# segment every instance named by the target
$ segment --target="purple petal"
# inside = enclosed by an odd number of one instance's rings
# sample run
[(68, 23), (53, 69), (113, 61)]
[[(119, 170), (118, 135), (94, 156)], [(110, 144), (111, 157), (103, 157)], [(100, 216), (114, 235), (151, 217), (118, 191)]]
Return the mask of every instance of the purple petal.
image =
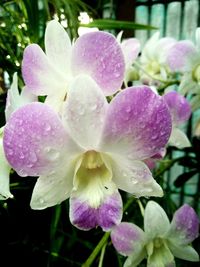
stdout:
[(117, 251), (121, 254), (126, 256), (130, 255), (135, 252), (138, 248), (138, 246), (142, 247), (144, 244), (144, 232), (137, 226), (131, 223), (122, 222), (113, 229), (111, 233), (111, 239), (114, 246)]
[(108, 231), (117, 224), (119, 224), (121, 220), (122, 216), (122, 202), (120, 194), (117, 192), (110, 196), (107, 196), (104, 201), (99, 207), (95, 208), (91, 207), (87, 202), (88, 201), (84, 201), (80, 198), (75, 197), (71, 197), (70, 202), (70, 220), (73, 225), (82, 230), (89, 230), (95, 227), (100, 226), (104, 231)]
[(128, 68), (132, 65), (134, 61), (137, 57), (140, 51), (140, 43), (138, 39), (134, 38), (129, 38), (131, 39), (124, 40), (121, 45), (122, 50), (125, 58), (126, 68)]
[(11, 166), (17, 171), (19, 175), (24, 176), (30, 175), (31, 176), (45, 175), (52, 171), (61, 164), (62, 160), (67, 160), (74, 147), (73, 142), (69, 139), (65, 130), (58, 116), (51, 108), (44, 104), (40, 103), (31, 103), (18, 109), (17, 111), (13, 113), (5, 127), (4, 134), (4, 148), (6, 157)]
[(168, 50), (167, 55), (167, 62), (169, 66), (172, 71), (183, 71), (187, 69), (187, 61), (189, 58), (189, 57), (195, 53), (196, 53), (196, 49), (194, 45), (191, 41), (185, 40), (184, 41), (180, 41), (176, 43)]
[(189, 204), (184, 204), (183, 206), (176, 211), (174, 215), (172, 220), (170, 229), (169, 236), (171, 240), (174, 240), (174, 243), (186, 245), (190, 243), (196, 238), (198, 237), (199, 233), (199, 219), (193, 208), (188, 205)]
[(181, 95), (175, 91), (171, 91), (163, 96), (164, 99), (168, 106), (172, 117), (172, 121), (174, 125), (178, 125), (188, 120), (191, 114), (191, 108), (189, 103), (186, 98)]
[(35, 44), (30, 44), (24, 51), (22, 66), (22, 74), (26, 85), (31, 92), (37, 95), (47, 95), (55, 93), (59, 93), (59, 91), (66, 91), (66, 81), (62, 74), (57, 71), (55, 67), (51, 64), (49, 60), (45, 54), (39, 46)]
[(121, 87), (123, 80), (125, 66), (124, 62), (124, 58), (120, 46), (117, 42), (115, 38), (111, 34), (103, 32), (92, 32), (84, 35), (78, 38), (73, 48), (72, 53), (72, 72), (76, 75), (82, 73), (87, 74), (93, 78), (97, 83), (103, 91), (105, 95), (110, 95), (114, 93)]
[(169, 138), (171, 131), (171, 117), (167, 106), (164, 100), (160, 96), (155, 94), (151, 89), (145, 86), (138, 86), (125, 89), (115, 97), (109, 106), (101, 143), (101, 148), (104, 152), (108, 152), (120, 155), (133, 160), (142, 160), (151, 157), (160, 151), (166, 144)]

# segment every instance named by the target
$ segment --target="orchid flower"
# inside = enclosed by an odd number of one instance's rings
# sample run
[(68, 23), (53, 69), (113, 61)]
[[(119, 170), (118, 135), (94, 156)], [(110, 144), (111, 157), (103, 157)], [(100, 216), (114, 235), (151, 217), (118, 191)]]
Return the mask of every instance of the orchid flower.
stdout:
[(168, 37), (160, 38), (160, 33), (156, 32), (146, 43), (143, 49), (142, 48), (142, 53), (140, 59), (141, 65), (143, 69), (141, 72), (141, 80), (145, 83), (151, 84), (154, 80), (158, 79), (158, 81), (161, 80), (167, 80), (169, 69), (166, 60), (167, 51), (169, 50), (172, 45), (176, 43), (176, 40), (172, 38)]
[(190, 261), (199, 261), (198, 253), (194, 250), (190, 244), (194, 239), (198, 237), (199, 229), (199, 220), (193, 208), (186, 204), (185, 204), (175, 212), (171, 224), (164, 210), (154, 201), (149, 201), (144, 212), (144, 231), (134, 224), (123, 222), (114, 228), (111, 233), (112, 242), (117, 251), (121, 254), (128, 257), (124, 264), (124, 267), (136, 267), (145, 258), (147, 258), (147, 267), (175, 267), (174, 257)]
[[(16, 72), (13, 76), (13, 81), (9, 90), (8, 89), (6, 107), (5, 111), (6, 121), (7, 121), (13, 112), (20, 107), (30, 102), (32, 102), (36, 100), (35, 96), (34, 96), (24, 88), (21, 93), (20, 95), (18, 89), (17, 73)], [(14, 196), (10, 193), (9, 184), (9, 178), (11, 167), (7, 161), (4, 153), (3, 144), (3, 137), (4, 127), (0, 128), (0, 200), (4, 200), (8, 198), (12, 198)]]
[(174, 71), (178, 71), (183, 73), (180, 84), (179, 89), (181, 94), (185, 95), (185, 94), (189, 93), (193, 94), (193, 96), (190, 102), (192, 107), (193, 111), (200, 107), (200, 51), (200, 28), (196, 28), (196, 41), (194, 45), (191, 41), (186, 40), (178, 42), (174, 47), (172, 47), (169, 55), (167, 60), (170, 66)]
[(136, 69), (133, 66), (133, 64), (136, 60), (140, 51), (141, 45), (140, 46), (140, 41), (136, 38), (132, 38), (124, 39), (122, 42), (121, 40), (123, 32), (122, 31), (118, 34), (117, 38), (118, 42), (119, 42), (124, 56), (125, 64), (125, 69), (124, 80), (125, 86), (128, 86), (128, 82), (131, 81), (135, 80), (136, 76), (137, 78), (138, 76)]
[(114, 225), (120, 222), (122, 214), (122, 203), (118, 188), (137, 196), (163, 196), (162, 188), (157, 184), (148, 168), (143, 162), (143, 160), (156, 154), (167, 142), (171, 132), (171, 118), (165, 101), (159, 96), (153, 93), (151, 89), (144, 86), (127, 88), (115, 96), (109, 105), (101, 89), (92, 78), (86, 75), (78, 75), (70, 85), (67, 100), (64, 105), (63, 114), (61, 118), (51, 107), (44, 103), (31, 103), (19, 109), (11, 115), (4, 132), (4, 149), (8, 162), (20, 176), (40, 176), (37, 181), (32, 194), (31, 205), (32, 209), (43, 209), (60, 203), (70, 197), (70, 221), (77, 227), (84, 230), (88, 230), (99, 225), (105, 230), (109, 230)]
[(100, 31), (87, 33), (81, 36), (72, 44), (67, 33), (60, 23), (55, 20), (53, 20), (48, 23), (45, 34), (45, 47), (46, 55), (37, 44), (31, 44), (25, 49), (22, 64), (22, 73), (27, 88), (35, 95), (43, 95), (47, 97), (45, 102), (57, 111), (60, 112), (64, 101), (71, 83), (75, 77), (81, 74), (89, 75), (99, 86), (106, 96), (111, 95), (121, 88), (124, 75), (124, 58), (119, 44), (114, 36), (108, 33)]
[(172, 130), (171, 135), (169, 141), (170, 144), (177, 147), (181, 149), (182, 148), (189, 147), (192, 145), (191, 144), (188, 138), (184, 132), (184, 131), (180, 129), (180, 125), (181, 125), (187, 121), (191, 115), (191, 108), (189, 103), (186, 98), (181, 95), (175, 91), (171, 91), (164, 95), (163, 96), (163, 97), (167, 104), (169, 108), (172, 118)]

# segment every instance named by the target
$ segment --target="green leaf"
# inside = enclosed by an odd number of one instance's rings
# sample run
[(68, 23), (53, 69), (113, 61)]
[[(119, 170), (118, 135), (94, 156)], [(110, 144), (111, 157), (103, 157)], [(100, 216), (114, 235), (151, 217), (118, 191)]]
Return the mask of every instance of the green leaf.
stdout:
[(97, 19), (87, 24), (80, 24), (80, 26), (85, 27), (97, 27), (100, 29), (120, 29), (122, 30), (127, 29), (131, 29), (136, 30), (134, 29), (141, 30), (148, 30), (157, 29), (156, 27), (149, 25), (140, 24), (129, 21), (124, 21), (108, 19)]

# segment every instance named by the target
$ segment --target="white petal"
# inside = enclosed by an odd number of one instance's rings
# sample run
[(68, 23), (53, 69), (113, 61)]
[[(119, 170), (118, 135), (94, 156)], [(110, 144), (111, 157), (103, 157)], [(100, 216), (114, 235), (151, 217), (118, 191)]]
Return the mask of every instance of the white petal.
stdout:
[(191, 261), (199, 261), (199, 256), (195, 249), (191, 246), (189, 245), (183, 246), (177, 245), (173, 243), (168, 241), (168, 245), (174, 256), (181, 259)]
[(163, 237), (169, 229), (170, 225), (168, 218), (165, 212), (160, 205), (153, 201), (149, 201), (147, 204), (146, 208), (145, 206), (144, 221), (144, 230), (147, 235), (149, 239), (151, 239), (155, 237)]
[(63, 122), (66, 123), (66, 126), (70, 134), (79, 145), (89, 150), (95, 149), (100, 139), (101, 134), (108, 103), (107, 103), (106, 99), (98, 85), (97, 85), (93, 79), (86, 75), (80, 75), (75, 78), (70, 87), (67, 99), (63, 117)]
[(45, 46), (46, 54), (49, 59), (55, 66), (57, 68), (62, 72), (66, 74), (70, 71), (71, 51), (71, 42), (69, 37), (67, 33), (60, 23), (55, 20), (53, 20), (48, 23), (45, 34)]
[(4, 154), (3, 145), (2, 137), (0, 135), (0, 200), (4, 200), (8, 198), (13, 197), (11, 193), (10, 194), (9, 183), (9, 176), (11, 168), (6, 159)]
[(172, 131), (169, 141), (170, 144), (177, 147), (177, 148), (181, 149), (186, 147), (190, 147), (191, 145), (191, 144), (185, 133), (181, 130), (177, 128), (173, 128)]

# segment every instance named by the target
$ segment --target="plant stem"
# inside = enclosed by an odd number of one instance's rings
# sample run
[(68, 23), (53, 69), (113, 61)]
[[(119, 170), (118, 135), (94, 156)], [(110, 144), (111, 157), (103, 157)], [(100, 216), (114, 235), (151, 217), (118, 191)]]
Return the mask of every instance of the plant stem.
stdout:
[(103, 261), (105, 253), (106, 245), (107, 245), (106, 242), (102, 248), (100, 258), (98, 267), (102, 267), (103, 265)]
[(83, 267), (90, 267), (93, 262), (99, 253), (103, 246), (104, 246), (110, 235), (110, 232), (106, 232), (101, 239), (93, 251), (90, 255), (88, 259), (86, 261), (82, 266)]
[(144, 217), (144, 208), (140, 200), (138, 198), (137, 202), (139, 206), (142, 216)]

